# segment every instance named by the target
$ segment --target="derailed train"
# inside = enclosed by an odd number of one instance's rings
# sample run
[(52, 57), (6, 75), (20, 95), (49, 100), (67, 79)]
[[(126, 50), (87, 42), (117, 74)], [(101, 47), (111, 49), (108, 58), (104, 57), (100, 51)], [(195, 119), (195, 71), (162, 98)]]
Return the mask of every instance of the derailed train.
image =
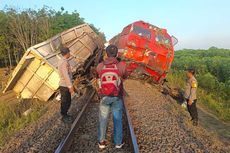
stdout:
[[(75, 84), (79, 94), (86, 88), (87, 84), (92, 82), (93, 76), (93, 69), (99, 62), (102, 58), (102, 51), (104, 47), (103, 41), (86, 23), (72, 28), (61, 33), (53, 37), (46, 41), (31, 47), (27, 50), (17, 66), (14, 70), (10, 78), (4, 91), (14, 90), (19, 97), (24, 98), (37, 98), (43, 101), (49, 100), (56, 92), (58, 88), (59, 77), (57, 67), (57, 61), (61, 58), (60, 53), (60, 47), (65, 46), (69, 48), (71, 52), (71, 57), (69, 60), (73, 74), (75, 75)], [(124, 28), (121, 33), (110, 40), (110, 43), (117, 45), (119, 49), (119, 58), (127, 62), (129, 71), (138, 71), (142, 72), (136, 74), (140, 75), (145, 74), (152, 77), (155, 82), (159, 83), (164, 80), (173, 60), (174, 51), (173, 47), (174, 43), (173, 40), (176, 40), (167, 33), (166, 29), (162, 29), (142, 21), (138, 21), (131, 24)]]
[(110, 40), (109, 43), (118, 46), (119, 50), (119, 57), (126, 62), (130, 71), (136, 71), (138, 75), (145, 75), (150, 76), (152, 80), (156, 83), (161, 83), (164, 81), (168, 71), (172, 63), (174, 56), (174, 45), (178, 42), (176, 38), (168, 34), (166, 29), (162, 29), (148, 23), (141, 21), (137, 21), (125, 27), (122, 32)]

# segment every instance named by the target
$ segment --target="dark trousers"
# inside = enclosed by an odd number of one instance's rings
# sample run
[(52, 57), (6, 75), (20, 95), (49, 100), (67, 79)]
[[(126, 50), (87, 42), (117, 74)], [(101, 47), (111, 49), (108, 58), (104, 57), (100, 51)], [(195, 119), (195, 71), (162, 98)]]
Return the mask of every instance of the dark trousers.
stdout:
[[(197, 121), (198, 121), (198, 114), (196, 104), (197, 100), (193, 100), (195, 101), (190, 105), (187, 105), (188, 111), (189, 112), (192, 119), (192, 120)], [(188, 100), (187, 101), (188, 103)]]
[(67, 115), (67, 113), (70, 107), (71, 103), (71, 93), (69, 92), (69, 88), (60, 86), (59, 89), (60, 89), (61, 99), (61, 115)]

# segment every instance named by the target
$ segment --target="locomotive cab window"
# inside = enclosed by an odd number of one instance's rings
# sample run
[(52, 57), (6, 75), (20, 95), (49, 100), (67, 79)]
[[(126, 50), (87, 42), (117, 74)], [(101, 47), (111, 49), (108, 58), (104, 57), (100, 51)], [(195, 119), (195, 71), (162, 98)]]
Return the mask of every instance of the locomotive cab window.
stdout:
[(162, 44), (169, 45), (170, 43), (170, 39), (165, 36), (161, 34), (157, 34), (155, 37), (155, 41)]
[(146, 38), (149, 39), (151, 38), (151, 32), (148, 30), (137, 26), (133, 26), (133, 28), (132, 32), (138, 35)]

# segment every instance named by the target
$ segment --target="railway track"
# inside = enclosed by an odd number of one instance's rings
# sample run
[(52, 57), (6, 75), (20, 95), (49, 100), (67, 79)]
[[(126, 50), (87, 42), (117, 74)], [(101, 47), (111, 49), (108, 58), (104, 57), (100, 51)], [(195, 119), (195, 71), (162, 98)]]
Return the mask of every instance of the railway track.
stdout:
[[(98, 111), (99, 103), (96, 102), (92, 102), (93, 96), (94, 98), (95, 91), (91, 91), (87, 97), (88, 97), (85, 103), (85, 104), (81, 110), (73, 123), (71, 128), (66, 136), (61, 142), (57, 148), (55, 152), (55, 153), (78, 152), (117, 152), (117, 150), (111, 142), (112, 142), (112, 140), (113, 126), (111, 118), (109, 121), (107, 138), (110, 143), (105, 150), (99, 150), (97, 143), (97, 133), (98, 115)], [(131, 152), (135, 153), (139, 153), (139, 150), (136, 138), (134, 132), (126, 105), (124, 103), (124, 108), (125, 110), (123, 115), (124, 115), (123, 120), (124, 142), (125, 144), (123, 148), (118, 150), (120, 151), (118, 152), (124, 153)]]
[[(114, 152), (124, 153), (131, 152), (141, 152), (145, 153), (154, 152), (207, 152), (214, 153), (218, 152), (229, 153), (230, 151), (228, 146), (222, 143), (213, 135), (204, 130), (201, 126), (194, 127), (188, 123), (190, 123), (189, 118), (181, 108), (176, 105), (174, 100), (167, 96), (162, 94), (154, 87), (136, 80), (127, 80), (125, 83), (125, 88), (129, 96), (125, 97), (125, 107), (123, 122), (124, 140), (125, 144), (122, 149), (117, 150), (112, 142), (113, 138), (112, 134), (113, 128), (113, 124), (111, 118), (108, 126), (107, 139), (109, 143), (107, 148), (104, 150), (98, 150), (97, 137), (98, 111), (99, 103), (93, 97), (95, 93), (87, 89), (86, 93), (80, 98), (72, 101), (71, 108), (69, 113), (75, 116), (77, 120), (74, 125), (64, 124), (60, 119), (60, 114), (59, 112), (60, 106), (59, 102), (55, 101), (47, 108), (47, 112), (36, 122), (20, 131), (14, 136), (2, 147), (0, 147), (0, 152), (8, 153), (35, 152), (63, 152), (88, 152), (103, 152), (101, 153)], [(137, 145), (135, 138), (136, 136), (139, 144)], [(133, 128), (136, 131), (134, 136)], [(131, 120), (133, 127), (131, 126)]]

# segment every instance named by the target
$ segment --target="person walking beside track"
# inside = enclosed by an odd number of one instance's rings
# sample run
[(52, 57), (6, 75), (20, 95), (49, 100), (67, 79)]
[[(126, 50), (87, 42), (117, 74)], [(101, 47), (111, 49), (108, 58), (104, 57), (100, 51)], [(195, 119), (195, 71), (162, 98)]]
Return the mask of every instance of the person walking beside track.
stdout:
[(128, 74), (126, 70), (126, 66), (125, 62), (120, 62), (117, 60), (118, 48), (114, 45), (109, 45), (106, 49), (106, 53), (108, 58), (97, 66), (97, 73), (99, 77), (99, 82), (98, 80), (99, 88), (99, 94), (101, 97), (101, 99), (99, 107), (99, 116), (98, 139), (98, 144), (100, 149), (102, 149), (106, 148), (107, 141), (106, 140), (106, 136), (107, 126), (110, 109), (112, 110), (113, 119), (114, 133), (114, 139), (115, 147), (117, 148), (121, 148), (124, 144), (122, 138), (123, 140), (123, 128), (122, 124), (123, 104), (123, 84), (122, 80), (127, 78)]
[(184, 96), (187, 102), (187, 104), (188, 112), (189, 112), (192, 119), (191, 119), (193, 123), (194, 126), (197, 126), (198, 124), (198, 114), (196, 105), (197, 99), (196, 93), (197, 89), (197, 81), (194, 76), (195, 74), (195, 70), (190, 68), (190, 69), (187, 70), (186, 74), (187, 78), (185, 92)]
[(75, 93), (74, 88), (72, 82), (72, 73), (70, 65), (68, 61), (68, 59), (70, 56), (70, 51), (68, 48), (64, 47), (60, 49), (62, 50), (61, 51), (62, 57), (58, 62), (58, 69), (60, 77), (59, 87), (61, 96), (61, 109), (62, 121), (65, 123), (72, 123), (74, 118), (67, 113), (70, 107), (71, 103), (71, 94), (73, 94)]

